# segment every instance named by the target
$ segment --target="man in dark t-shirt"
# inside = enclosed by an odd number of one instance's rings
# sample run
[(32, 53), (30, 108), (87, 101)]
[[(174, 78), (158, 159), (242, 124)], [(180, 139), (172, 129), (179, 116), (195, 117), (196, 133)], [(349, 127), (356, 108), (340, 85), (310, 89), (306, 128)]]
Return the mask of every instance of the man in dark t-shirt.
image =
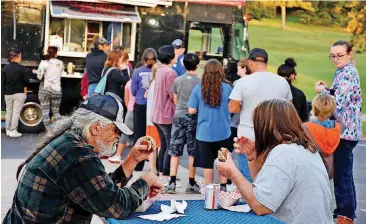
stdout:
[(108, 41), (104, 38), (101, 38), (97, 39), (94, 45), (95, 46), (92, 50), (86, 57), (86, 71), (88, 79), (88, 97), (91, 97), (97, 85), (101, 78), (101, 74), (104, 67), (104, 64), (107, 58), (107, 55), (110, 50), (110, 47), (111, 41)]

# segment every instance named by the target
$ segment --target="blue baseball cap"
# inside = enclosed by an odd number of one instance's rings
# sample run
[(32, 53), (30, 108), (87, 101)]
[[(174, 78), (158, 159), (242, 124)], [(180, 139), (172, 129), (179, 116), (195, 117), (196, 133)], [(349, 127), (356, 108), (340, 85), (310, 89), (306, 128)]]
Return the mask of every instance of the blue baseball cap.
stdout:
[(179, 48), (177, 49), (181, 48), (184, 48), (184, 42), (180, 39), (175, 39), (172, 43), (172, 44), (174, 48)]
[(108, 45), (112, 43), (113, 42), (106, 40), (108, 39), (102, 38), (100, 38), (96, 40), (94, 44), (96, 46), (100, 45), (101, 44), (102, 45), (107, 44)]

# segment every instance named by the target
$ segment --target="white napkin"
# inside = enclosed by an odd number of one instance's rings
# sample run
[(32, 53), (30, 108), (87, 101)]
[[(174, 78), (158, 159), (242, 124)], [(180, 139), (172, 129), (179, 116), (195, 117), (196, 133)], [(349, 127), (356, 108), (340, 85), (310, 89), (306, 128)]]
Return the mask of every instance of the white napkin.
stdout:
[[(165, 205), (161, 205), (161, 212), (157, 214), (145, 215), (137, 216), (144, 219), (159, 221), (169, 220), (173, 218), (177, 218), (182, 216), (186, 216), (184, 214), (184, 212), (187, 206), (187, 202), (183, 200), (181, 203), (176, 201), (177, 200), (172, 199), (171, 201), (171, 205), (169, 206)], [(179, 214), (172, 214), (176, 212), (181, 213)]]
[(160, 221), (169, 220), (174, 218), (178, 218), (182, 216), (186, 216), (185, 215), (173, 214), (168, 214), (158, 213), (160, 214), (144, 215), (138, 216), (139, 218), (151, 220), (156, 221)]
[(246, 205), (229, 206), (231, 207), (222, 206), (222, 208), (228, 210), (236, 212), (242, 212), (247, 213), (251, 211), (251, 209), (248, 204), (244, 204)]

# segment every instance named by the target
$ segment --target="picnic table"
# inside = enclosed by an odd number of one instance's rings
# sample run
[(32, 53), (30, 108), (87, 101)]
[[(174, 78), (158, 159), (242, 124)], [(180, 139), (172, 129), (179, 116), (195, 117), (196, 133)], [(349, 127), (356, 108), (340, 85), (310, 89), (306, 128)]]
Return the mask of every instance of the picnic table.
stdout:
[[(185, 211), (186, 216), (172, 219), (167, 221), (163, 221), (163, 223), (172, 224), (178, 224), (187, 223), (191, 224), (195, 223), (206, 224), (223, 224), (227, 223), (232, 224), (236, 223), (257, 224), (283, 224), (283, 222), (274, 217), (270, 215), (260, 216), (255, 215), (253, 212), (245, 213), (234, 212), (226, 210), (221, 209), (217, 210), (208, 210), (204, 209), (204, 200), (187, 200), (188, 205)], [(123, 220), (107, 219), (109, 224), (122, 224), (126, 223), (131, 224), (162, 223), (157, 221), (147, 220), (140, 218), (137, 216), (151, 214), (156, 214), (161, 212), (160, 206), (161, 204), (170, 205), (170, 201), (157, 201), (146, 211), (143, 213), (136, 213), (131, 216), (128, 220)]]

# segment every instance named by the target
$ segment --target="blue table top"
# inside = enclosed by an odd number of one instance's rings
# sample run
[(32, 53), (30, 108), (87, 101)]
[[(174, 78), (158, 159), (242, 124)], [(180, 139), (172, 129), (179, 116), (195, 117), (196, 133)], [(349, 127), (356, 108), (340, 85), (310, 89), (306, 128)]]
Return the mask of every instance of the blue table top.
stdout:
[[(221, 224), (228, 223), (232, 224), (236, 223), (251, 224), (249, 223), (258, 224), (282, 224), (284, 223), (272, 216), (267, 215), (265, 216), (256, 216), (253, 212), (245, 213), (234, 212), (222, 209), (218, 210), (208, 210), (204, 209), (204, 200), (187, 200), (188, 205), (185, 211), (186, 216), (173, 219), (164, 222), (164, 223), (175, 224), (189, 223), (190, 224), (196, 223), (205, 224)], [(106, 219), (111, 224), (121, 224), (125, 223), (132, 224), (161, 223), (161, 222), (142, 219), (137, 217), (141, 215), (154, 214), (161, 212), (160, 206), (161, 204), (170, 205), (170, 201), (156, 201), (145, 213), (136, 213), (131, 216), (128, 220), (124, 220)]]

